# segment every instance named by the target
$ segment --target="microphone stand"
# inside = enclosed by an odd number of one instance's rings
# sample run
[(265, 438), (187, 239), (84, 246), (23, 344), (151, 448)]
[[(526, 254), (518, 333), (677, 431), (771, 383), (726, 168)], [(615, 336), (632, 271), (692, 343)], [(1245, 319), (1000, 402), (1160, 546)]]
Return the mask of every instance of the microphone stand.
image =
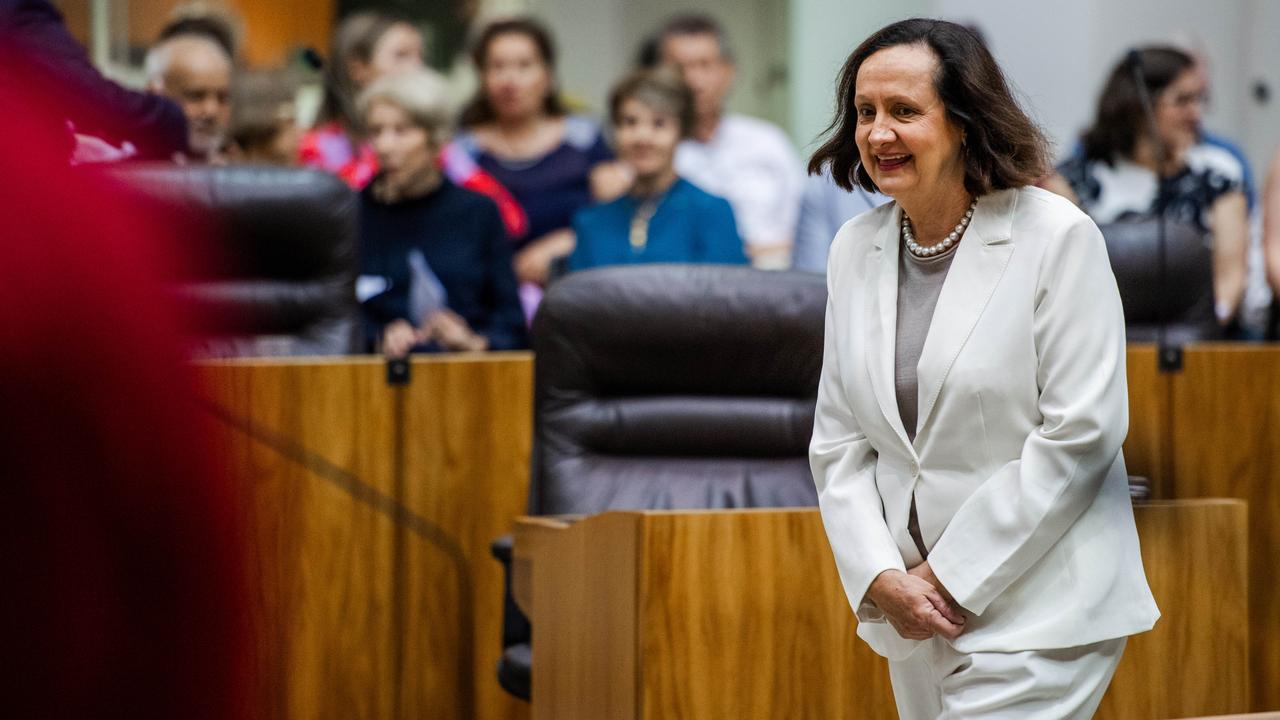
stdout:
[(1138, 50), (1129, 50), (1128, 60), (1144, 115), (1147, 121), (1150, 137), (1156, 159), (1156, 192), (1154, 203), (1157, 214), (1157, 248), (1159, 287), (1159, 318), (1157, 327), (1158, 368), (1161, 373), (1181, 372), (1183, 365), (1183, 349), (1181, 345), (1169, 342), (1167, 335), (1168, 316), (1167, 267), (1166, 194), (1163, 167), (1168, 157), (1165, 146), (1158, 133), (1152, 99), (1148, 90), (1141, 54)]

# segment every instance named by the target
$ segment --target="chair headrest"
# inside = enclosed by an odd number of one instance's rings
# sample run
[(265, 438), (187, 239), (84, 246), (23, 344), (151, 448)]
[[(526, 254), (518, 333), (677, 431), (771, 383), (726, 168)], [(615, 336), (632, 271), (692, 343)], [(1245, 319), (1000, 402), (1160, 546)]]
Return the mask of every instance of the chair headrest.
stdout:
[(1165, 222), (1165, 273), (1162, 281), (1159, 257), (1159, 222), (1154, 218), (1118, 221), (1100, 226), (1122, 299), (1127, 323), (1133, 325), (1157, 323), (1163, 318), (1171, 323), (1208, 323), (1210, 328), (1215, 326), (1212, 298), (1213, 287), (1211, 238), (1193, 226), (1170, 220)]
[(776, 396), (804, 398), (814, 397), (821, 368), (826, 290), (823, 276), (804, 272), (769, 272), (731, 266), (659, 264), (603, 268), (571, 274), (549, 288), (534, 322), (534, 348), (538, 359), (539, 387), (599, 396), (663, 394)]
[(358, 197), (338, 178), (315, 170), (261, 166), (177, 166), (166, 164), (136, 164), (116, 166), (106, 171), (145, 196), (210, 232), (191, 232), (192, 243), (204, 236), (217, 243), (214, 248), (189, 248), (202, 262), (188, 269), (192, 279), (211, 280), (246, 278), (270, 278), (278, 280), (307, 280), (346, 273), (358, 262)]

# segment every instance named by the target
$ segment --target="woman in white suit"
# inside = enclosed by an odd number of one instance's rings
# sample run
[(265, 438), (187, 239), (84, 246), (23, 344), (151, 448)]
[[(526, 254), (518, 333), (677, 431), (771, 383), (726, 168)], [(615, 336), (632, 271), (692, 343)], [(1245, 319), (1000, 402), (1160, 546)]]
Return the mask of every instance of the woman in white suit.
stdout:
[(1030, 185), (1049, 170), (1044, 136), (1017, 106), (995, 61), (974, 33), (954, 23), (916, 19), (888, 25), (857, 47), (843, 68), (829, 140), (813, 156), (810, 172), (829, 166), (836, 182), (890, 195), (895, 201), (851, 220), (838, 232), (829, 256), (825, 352), (810, 454), (823, 520), (848, 598), (859, 618), (858, 635), (889, 660), (896, 701), (902, 718), (975, 717), (1091, 718), (1116, 668), (1127, 636), (1152, 628), (1159, 614), (1144, 577), (1121, 449), (1127, 430), (1124, 320), (1103, 240), (1094, 223), (1068, 201)]

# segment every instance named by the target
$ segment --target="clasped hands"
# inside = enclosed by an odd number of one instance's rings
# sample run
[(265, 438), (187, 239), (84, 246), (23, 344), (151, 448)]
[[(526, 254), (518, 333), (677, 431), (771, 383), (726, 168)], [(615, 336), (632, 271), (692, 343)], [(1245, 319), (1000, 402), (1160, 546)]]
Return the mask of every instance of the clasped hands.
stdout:
[(873, 602), (900, 636), (912, 640), (927, 640), (936, 634), (953, 640), (964, 631), (965, 619), (958, 605), (936, 577), (927, 561), (905, 572), (896, 569), (883, 571), (873, 580), (866, 594), (867, 599)]
[(387, 325), (384, 330), (380, 345), (384, 355), (389, 358), (401, 358), (408, 354), (413, 346), (435, 341), (446, 351), (469, 351), (473, 352), (487, 350), (489, 340), (484, 336), (474, 332), (463, 318), (447, 308), (442, 308), (424, 319), (420, 328), (416, 328), (405, 319), (398, 319)]

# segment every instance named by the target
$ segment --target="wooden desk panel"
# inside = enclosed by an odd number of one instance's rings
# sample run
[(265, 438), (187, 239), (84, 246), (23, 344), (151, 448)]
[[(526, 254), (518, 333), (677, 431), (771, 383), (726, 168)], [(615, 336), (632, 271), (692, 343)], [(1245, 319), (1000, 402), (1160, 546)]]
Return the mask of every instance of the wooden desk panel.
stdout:
[(837, 573), (818, 511), (655, 513), (643, 515), (639, 597), (640, 657), (644, 659), (640, 717), (650, 720), (670, 718), (823, 718), (850, 717), (895, 720), (887, 665), (855, 636), (856, 625)]
[[(841, 588), (819, 514), (814, 510), (605, 513), (570, 525), (539, 519), (518, 522), (516, 554), (533, 565), (519, 593), (531, 602), (537, 652), (534, 667), (534, 720), (656, 720), (675, 717), (794, 718), (852, 717), (890, 720), (896, 716), (885, 662), (854, 636), (855, 622)], [(1206, 617), (1245, 617), (1246, 509), (1239, 501), (1204, 500), (1141, 506), (1136, 512), (1147, 572), (1164, 616), (1154, 631), (1132, 638), (1098, 717), (1137, 720), (1246, 710), (1248, 703), (1248, 627), (1204, 622)]]
[(390, 452), (392, 409), (382, 390), (380, 365), (343, 364), (334, 366), (265, 364), (256, 366), (222, 365), (206, 369), (210, 409), (226, 432), (213, 436), (221, 443), (230, 468), (246, 480), (251, 554), (250, 585), (256, 592), (252, 620), (258, 648), (258, 696), (263, 718), (366, 718), (393, 716), (392, 687), (380, 681), (393, 673), (392, 657), (382, 650), (394, 644), (396, 622), (385, 599), (392, 592), (394, 520), (354, 495), (353, 490), (384, 496), (392, 495)]
[(1127, 375), (1130, 406), (1128, 435), (1123, 447), (1128, 474), (1147, 477), (1151, 484), (1151, 499), (1171, 498), (1171, 477), (1168, 439), (1171, 423), (1171, 388), (1172, 376), (1158, 371), (1155, 345), (1129, 345), (1127, 360)]
[(1168, 718), (1247, 711), (1249, 704), (1249, 631), (1247, 607), (1248, 506), (1238, 500), (1160, 501), (1139, 506), (1135, 511), (1146, 575), (1163, 616), (1152, 631), (1130, 638), (1112, 685), (1099, 709), (1098, 717), (1125, 720)]
[[(1218, 496), (1244, 499), (1250, 507), (1250, 624), (1252, 632), (1252, 711), (1280, 711), (1280, 574), (1277, 570), (1280, 556), (1280, 346), (1207, 345), (1187, 348), (1184, 371), (1174, 379), (1173, 393), (1175, 412), (1172, 425), (1173, 496), (1180, 498)], [(1229, 627), (1234, 621), (1230, 617), (1212, 619), (1217, 626)]]
[(504, 694), (493, 673), (500, 652), (502, 573), (487, 547), (526, 507), (531, 428), (532, 365), (527, 354), (415, 359), (410, 386), (387, 387), (383, 362), (377, 358), (306, 361), (235, 361), (205, 365), (208, 399), (204, 408), (224, 429), (215, 435), (231, 468), (250, 481), (247, 500), (255, 565), (249, 569), (257, 600), (253, 620), (257, 632), (259, 693), (263, 718), (457, 718), (465, 720), (527, 717), (528, 706)]
[[(404, 546), (404, 668), (427, 668), (427, 679), (450, 678), (456, 685), (457, 708), (451, 708), (454, 718), (527, 718), (529, 706), (506, 693), (497, 683), (496, 668), (501, 651), (501, 625), (505, 587), (501, 565), (489, 554), (492, 540), (510, 531), (514, 518), (526, 512), (532, 434), (532, 365), (523, 354), (515, 360), (497, 361), (484, 357), (414, 365), (414, 382), (405, 389), (404, 443), (405, 485), (399, 496), (408, 510), (438, 530)], [(441, 693), (427, 683), (400, 682), (404, 692), (401, 718), (448, 718), (441, 710)]]

